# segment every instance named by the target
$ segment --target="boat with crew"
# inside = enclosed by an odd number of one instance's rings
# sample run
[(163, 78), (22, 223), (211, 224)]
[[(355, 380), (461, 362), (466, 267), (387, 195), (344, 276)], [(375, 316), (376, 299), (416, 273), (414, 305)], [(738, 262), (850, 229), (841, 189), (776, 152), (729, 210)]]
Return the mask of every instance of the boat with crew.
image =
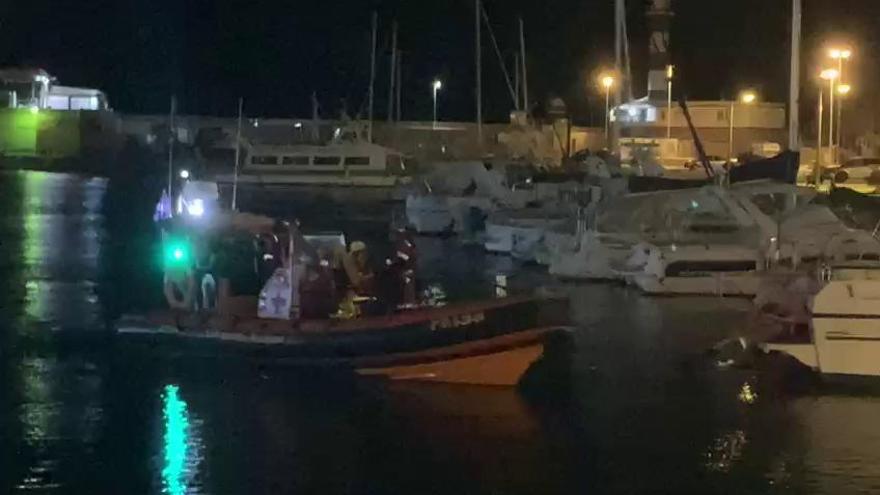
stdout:
[[(391, 277), (376, 273), (376, 286), (388, 286), (381, 281), (405, 284), (394, 298), (380, 288), (369, 296), (346, 291), (339, 298), (326, 282), (333, 283), (332, 271), (341, 238), (326, 234), (315, 239), (299, 233), (296, 227), (263, 216), (218, 211), (210, 222), (193, 222), (184, 215), (165, 221), (163, 228), (165, 263), (165, 293), (169, 308), (121, 318), (116, 327), (116, 338), (128, 347), (146, 349), (173, 356), (219, 360), (235, 358), (313, 371), (343, 371), (392, 379), (507, 386), (516, 385), (534, 363), (561, 351), (546, 352), (568, 335), (566, 299), (524, 296), (503, 297), (474, 302), (446, 303), (442, 300), (414, 297), (412, 270), (390, 271)], [(407, 244), (395, 247), (397, 260), (386, 260), (388, 267), (411, 262)], [(255, 272), (267, 274), (257, 285), (242, 280), (254, 278)], [(220, 259), (213, 267), (204, 267), (198, 260)], [(249, 251), (249, 246), (270, 244), (257, 252)]]

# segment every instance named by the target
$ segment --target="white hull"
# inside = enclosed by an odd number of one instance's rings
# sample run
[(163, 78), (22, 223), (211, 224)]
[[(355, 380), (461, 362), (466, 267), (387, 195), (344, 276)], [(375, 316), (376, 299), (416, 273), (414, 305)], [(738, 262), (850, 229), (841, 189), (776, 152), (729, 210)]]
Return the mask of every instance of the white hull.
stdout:
[[(238, 182), (244, 184), (277, 185), (300, 185), (346, 187), (367, 187), (390, 188), (409, 181), (409, 177), (393, 176), (359, 176), (329, 175), (291, 174), (239, 174)], [(222, 184), (234, 182), (234, 177), (230, 175), (219, 175), (215, 177), (215, 181)]]
[(812, 306), (812, 330), (808, 340), (793, 342), (782, 340), (769, 342), (762, 345), (765, 350), (787, 353), (802, 363), (825, 375), (880, 377), (880, 281), (866, 271), (861, 279), (835, 280), (827, 283), (814, 298)]
[(760, 282), (760, 275), (756, 272), (740, 272), (728, 273), (714, 273), (697, 276), (675, 277), (666, 277), (662, 279), (649, 275), (631, 275), (626, 277), (627, 282), (637, 287), (646, 294), (655, 295), (701, 295), (751, 297), (756, 296)]
[(449, 232), (462, 233), (469, 222), (468, 218), (471, 208), (476, 208), (485, 214), (493, 210), (494, 206), (489, 198), (477, 197), (451, 197), (436, 195), (409, 195), (406, 200), (406, 210), (407, 224), (419, 233), (426, 234), (435, 234)]
[(583, 235), (578, 244), (572, 251), (563, 249), (551, 255), (551, 260), (549, 264), (549, 274), (568, 279), (595, 280), (619, 280), (618, 276), (613, 267), (622, 265), (630, 255), (631, 247), (628, 243), (613, 242), (609, 243), (603, 241), (601, 235), (594, 232), (588, 232)]
[(517, 258), (527, 261), (534, 261), (536, 249), (540, 244), (544, 234), (544, 229), (536, 227), (522, 227), (493, 224), (486, 225), (486, 240), (484, 244), (484, 249), (489, 252), (512, 255)]

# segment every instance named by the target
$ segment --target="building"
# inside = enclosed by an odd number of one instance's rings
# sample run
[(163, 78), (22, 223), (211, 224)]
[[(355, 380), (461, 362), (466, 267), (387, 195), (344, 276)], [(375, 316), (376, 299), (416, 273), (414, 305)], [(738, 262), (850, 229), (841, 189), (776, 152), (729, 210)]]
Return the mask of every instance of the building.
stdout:
[(63, 110), (107, 110), (109, 105), (105, 94), (97, 89), (62, 86), (56, 84), (56, 78), (52, 76), (42, 69), (18, 68), (0, 69), (0, 106), (7, 108), (29, 108)]
[[(647, 97), (622, 103), (612, 110), (610, 118), (615, 122), (623, 143), (634, 141), (657, 147), (660, 159), (668, 164), (697, 157), (693, 136), (681, 108), (669, 99), (674, 75), (669, 55), (670, 27), (674, 17), (671, 0), (650, 0), (647, 5), (646, 17), (649, 33), (649, 66), (647, 80)], [(716, 100), (687, 102), (694, 128), (708, 155), (727, 158), (749, 153), (768, 155), (778, 153), (787, 139), (786, 109), (784, 104), (758, 101), (753, 94), (749, 102)]]
[[(693, 101), (688, 103), (689, 112), (694, 126), (707, 154), (721, 157), (738, 156), (744, 153), (771, 154), (780, 150), (787, 137), (786, 109), (784, 104), (768, 102), (745, 103), (737, 101)], [(622, 137), (666, 140), (668, 136), (672, 142), (662, 144), (664, 157), (692, 158), (697, 155), (692, 135), (682, 110), (676, 102), (669, 109), (667, 101), (660, 102), (645, 99), (622, 104), (613, 115), (620, 127)]]
[(40, 158), (72, 158), (115, 150), (119, 147), (120, 127), (118, 119), (110, 110), (106, 95), (98, 89), (69, 87), (58, 85), (56, 79), (43, 69), (17, 68), (0, 69), (0, 157)]

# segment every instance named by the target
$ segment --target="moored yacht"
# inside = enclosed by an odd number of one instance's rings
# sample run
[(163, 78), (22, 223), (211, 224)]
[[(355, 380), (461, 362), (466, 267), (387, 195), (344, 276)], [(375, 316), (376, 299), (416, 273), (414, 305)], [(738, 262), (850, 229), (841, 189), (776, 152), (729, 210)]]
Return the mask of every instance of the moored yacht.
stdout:
[(880, 298), (880, 266), (875, 262), (868, 265), (856, 262), (822, 270), (820, 286), (815, 294), (806, 298), (808, 310), (804, 321), (788, 320), (775, 337), (763, 343), (761, 347), (766, 351), (775, 351), (790, 355), (803, 364), (827, 376), (861, 376), (880, 377), (880, 307), (877, 303)]

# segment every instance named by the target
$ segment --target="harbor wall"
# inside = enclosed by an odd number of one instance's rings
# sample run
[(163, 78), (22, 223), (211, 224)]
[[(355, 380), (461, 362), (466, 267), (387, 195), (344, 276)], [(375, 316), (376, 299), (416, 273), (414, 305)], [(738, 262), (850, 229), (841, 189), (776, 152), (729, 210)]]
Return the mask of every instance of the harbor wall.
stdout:
[[(482, 125), (482, 146), (478, 146), (476, 124), (471, 122), (428, 122), (410, 121), (391, 123), (378, 121), (373, 123), (373, 136), (375, 142), (401, 151), (422, 161), (446, 161), (476, 159), (488, 153), (500, 156), (510, 155), (512, 148), (530, 149), (542, 158), (560, 160), (566, 153), (573, 153), (586, 149), (596, 150), (604, 147), (604, 129), (569, 125), (566, 120), (562, 120), (552, 124), (525, 128), (503, 123), (488, 123)], [(245, 140), (271, 144), (288, 144), (326, 142), (332, 138), (335, 130), (342, 126), (344, 122), (332, 120), (247, 118), (243, 123), (242, 135)], [(225, 135), (227, 146), (233, 146), (237, 127), (237, 118), (183, 115), (174, 117), (179, 141), (193, 145), (205, 139), (217, 139)], [(121, 128), (125, 134), (151, 144), (167, 132), (168, 115), (123, 115)]]

